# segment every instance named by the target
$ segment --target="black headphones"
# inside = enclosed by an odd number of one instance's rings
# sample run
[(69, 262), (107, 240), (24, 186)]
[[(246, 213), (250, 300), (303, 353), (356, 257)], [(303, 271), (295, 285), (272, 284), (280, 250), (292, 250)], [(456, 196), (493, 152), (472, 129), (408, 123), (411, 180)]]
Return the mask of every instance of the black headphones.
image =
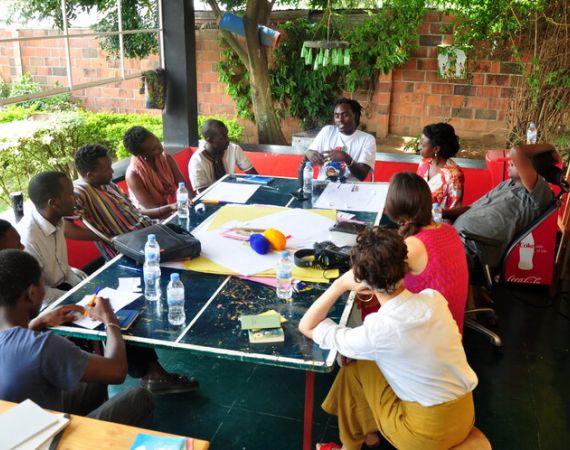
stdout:
[(314, 266), (314, 261), (315, 251), (312, 249), (303, 249), (297, 250), (294, 254), (294, 264), (298, 267), (302, 267), (309, 268)]

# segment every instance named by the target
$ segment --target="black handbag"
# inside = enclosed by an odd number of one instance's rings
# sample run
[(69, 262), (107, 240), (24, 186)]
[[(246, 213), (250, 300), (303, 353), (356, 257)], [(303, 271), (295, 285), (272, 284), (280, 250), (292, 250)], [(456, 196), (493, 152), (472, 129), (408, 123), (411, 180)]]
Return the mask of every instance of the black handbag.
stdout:
[(112, 242), (116, 250), (140, 263), (144, 263), (144, 248), (149, 234), (155, 234), (158, 243), (160, 247), (160, 261), (163, 262), (186, 258), (191, 259), (200, 255), (201, 249), (200, 241), (184, 228), (178, 225), (171, 223), (166, 224), (157, 224), (135, 231), (116, 236), (112, 238)]

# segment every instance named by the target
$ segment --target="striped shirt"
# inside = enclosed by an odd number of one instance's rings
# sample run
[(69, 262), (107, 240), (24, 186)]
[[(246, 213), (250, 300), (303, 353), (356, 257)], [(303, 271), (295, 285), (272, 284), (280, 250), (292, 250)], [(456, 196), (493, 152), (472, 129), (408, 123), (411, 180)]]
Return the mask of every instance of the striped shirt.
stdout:
[[(111, 237), (140, 229), (151, 225), (151, 219), (139, 212), (119, 186), (112, 182), (96, 188), (83, 180), (78, 180), (73, 183), (76, 197), (76, 212), (84, 219), (104, 235)], [(113, 247), (102, 241), (96, 241), (97, 247), (106, 259), (114, 257), (117, 253)]]

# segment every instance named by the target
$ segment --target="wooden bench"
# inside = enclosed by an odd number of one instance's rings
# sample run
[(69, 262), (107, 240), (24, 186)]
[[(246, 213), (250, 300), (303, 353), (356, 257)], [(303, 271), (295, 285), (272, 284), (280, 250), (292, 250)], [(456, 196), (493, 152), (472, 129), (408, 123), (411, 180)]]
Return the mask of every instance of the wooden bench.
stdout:
[[(181, 437), (176, 435), (135, 427), (103, 421), (75, 415), (70, 415), (70, 422), (64, 430), (62, 437), (57, 447), (58, 450), (90, 450), (94, 448), (102, 449), (129, 450), (134, 442), (136, 437), (140, 433), (149, 434), (159, 436), (170, 436)], [(209, 442), (192, 438), (192, 450), (209, 450)], [(17, 405), (11, 402), (0, 400), (0, 414)]]

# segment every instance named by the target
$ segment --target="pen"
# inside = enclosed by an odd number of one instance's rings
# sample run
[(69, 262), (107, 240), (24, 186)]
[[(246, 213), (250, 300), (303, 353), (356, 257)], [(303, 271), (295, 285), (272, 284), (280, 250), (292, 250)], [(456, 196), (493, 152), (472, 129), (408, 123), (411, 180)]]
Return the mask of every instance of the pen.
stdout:
[(228, 202), (217, 200), (211, 200), (207, 199), (205, 200), (201, 200), (202, 203), (212, 205), (224, 205)]
[(128, 266), (120, 264), (119, 263), (118, 267), (127, 270), (129, 270), (137, 272), (142, 272), (142, 269)]
[[(101, 289), (99, 286), (95, 291), (94, 295), (93, 296), (86, 306), (91, 307), (95, 306), (96, 302), (96, 299), (98, 294)], [(84, 313), (85, 316), (88, 316), (87, 310), (85, 310)]]

